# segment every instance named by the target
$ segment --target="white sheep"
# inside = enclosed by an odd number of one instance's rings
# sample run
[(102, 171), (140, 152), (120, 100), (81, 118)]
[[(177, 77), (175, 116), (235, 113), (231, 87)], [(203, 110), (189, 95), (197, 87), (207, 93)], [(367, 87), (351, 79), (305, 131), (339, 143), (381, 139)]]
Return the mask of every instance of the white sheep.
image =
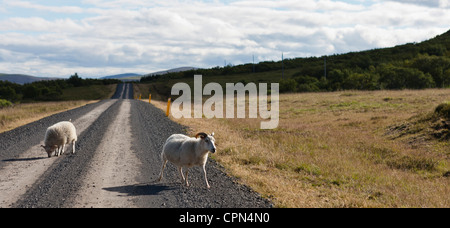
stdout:
[(44, 141), (44, 145), (41, 145), (45, 150), (48, 154), (48, 157), (51, 157), (51, 153), (55, 150), (55, 156), (58, 156), (64, 153), (65, 145), (71, 143), (72, 143), (72, 153), (75, 153), (75, 143), (77, 140), (76, 129), (74, 125), (69, 121), (62, 121), (51, 126), (47, 128)]
[[(158, 181), (161, 181), (163, 177), (163, 172), (166, 165), (167, 161), (169, 161), (178, 167), (181, 176), (182, 182), (185, 181), (186, 186), (189, 186), (188, 177), (188, 168), (195, 166), (202, 166), (207, 188), (210, 188), (210, 186), (207, 179), (205, 167), (208, 156), (208, 152), (216, 153), (216, 148), (215, 144), (214, 133), (208, 135), (202, 132), (203, 133), (199, 133), (193, 138), (180, 134), (174, 134), (169, 137), (166, 141), (163, 147), (162, 154), (161, 152), (162, 166), (160, 176)], [(183, 175), (182, 168), (186, 168), (185, 177)]]

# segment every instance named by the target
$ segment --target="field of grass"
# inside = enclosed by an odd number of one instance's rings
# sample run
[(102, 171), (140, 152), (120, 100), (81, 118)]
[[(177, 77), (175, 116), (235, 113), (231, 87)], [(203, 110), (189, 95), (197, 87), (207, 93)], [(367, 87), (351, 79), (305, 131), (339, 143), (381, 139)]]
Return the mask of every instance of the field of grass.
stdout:
[[(381, 91), (368, 92), (362, 91), (352, 91), (325, 93), (280, 94), (280, 126), (273, 130), (259, 130), (260, 119), (173, 119), (189, 127), (192, 135), (199, 131), (215, 132), (219, 150), (212, 157), (224, 166), (229, 174), (238, 177), (240, 182), (251, 187), (273, 201), (277, 207), (450, 207), (450, 143), (448, 138), (435, 137), (435, 123), (427, 122), (439, 104), (450, 101), (450, 89), (431, 89), (427, 90)], [(151, 100), (154, 105), (164, 110), (166, 106), (165, 102)]]
[(39, 102), (33, 103), (17, 104), (13, 106), (0, 109), (0, 133), (11, 130), (15, 128), (38, 120), (48, 116), (82, 106), (96, 101), (72, 101), (50, 102)]

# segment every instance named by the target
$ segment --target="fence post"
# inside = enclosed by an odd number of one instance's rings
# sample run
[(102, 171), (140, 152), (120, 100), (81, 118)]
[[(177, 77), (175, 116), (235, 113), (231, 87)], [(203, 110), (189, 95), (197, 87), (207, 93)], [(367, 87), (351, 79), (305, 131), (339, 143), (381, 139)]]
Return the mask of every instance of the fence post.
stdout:
[(169, 98), (168, 101), (166, 115), (168, 118), (170, 109), (171, 102), (171, 98)]
[(149, 94), (149, 103), (151, 103), (151, 94)]

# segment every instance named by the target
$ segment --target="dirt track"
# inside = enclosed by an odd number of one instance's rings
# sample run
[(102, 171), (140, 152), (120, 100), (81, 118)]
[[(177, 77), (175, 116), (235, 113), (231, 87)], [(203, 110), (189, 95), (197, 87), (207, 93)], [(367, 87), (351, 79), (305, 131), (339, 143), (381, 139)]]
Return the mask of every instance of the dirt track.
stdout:
[[(119, 85), (113, 98), (48, 117), (13, 130), (0, 135), (0, 207), (270, 207), (271, 204), (247, 187), (236, 183), (234, 178), (227, 176), (219, 165), (210, 160), (207, 164), (207, 171), (211, 189), (206, 189), (200, 168), (193, 168), (189, 175), (191, 187), (181, 185), (178, 173), (173, 165), (167, 165), (165, 179), (160, 183), (156, 182), (160, 169), (160, 154), (164, 140), (173, 133), (186, 133), (185, 127), (168, 120), (162, 111), (144, 102), (132, 100), (132, 88), (130, 84)], [(47, 158), (47, 154), (41, 149), (46, 128), (55, 123), (70, 118), (77, 129), (78, 139), (75, 155), (68, 151), (63, 156)]]

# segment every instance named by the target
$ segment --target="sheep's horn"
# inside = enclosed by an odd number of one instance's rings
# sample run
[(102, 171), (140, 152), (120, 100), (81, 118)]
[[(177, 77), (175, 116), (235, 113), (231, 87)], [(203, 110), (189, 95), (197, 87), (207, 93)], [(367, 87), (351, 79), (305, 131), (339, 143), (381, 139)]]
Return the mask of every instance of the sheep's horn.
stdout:
[(195, 138), (198, 138), (199, 135), (202, 139), (207, 137), (207, 134), (203, 132), (196, 134)]

